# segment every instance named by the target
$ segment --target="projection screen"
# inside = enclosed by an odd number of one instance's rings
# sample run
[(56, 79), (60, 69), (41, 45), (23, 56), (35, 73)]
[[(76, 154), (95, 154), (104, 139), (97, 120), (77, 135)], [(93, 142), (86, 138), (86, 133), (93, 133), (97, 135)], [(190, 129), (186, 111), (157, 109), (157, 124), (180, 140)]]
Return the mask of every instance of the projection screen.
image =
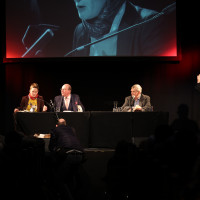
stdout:
[(80, 0), (5, 0), (6, 11), (5, 15), (6, 21), (5, 59), (16, 58), (51, 58), (80, 57), (176, 57), (178, 52), (177, 43), (176, 1), (172, 0)]

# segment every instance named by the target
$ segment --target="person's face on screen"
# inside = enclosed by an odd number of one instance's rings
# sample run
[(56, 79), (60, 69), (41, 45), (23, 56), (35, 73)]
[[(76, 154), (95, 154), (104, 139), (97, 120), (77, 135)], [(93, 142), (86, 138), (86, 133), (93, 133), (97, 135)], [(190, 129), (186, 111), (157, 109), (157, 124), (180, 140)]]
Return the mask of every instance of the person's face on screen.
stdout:
[(79, 17), (84, 20), (87, 20), (92, 19), (98, 16), (100, 13), (105, 4), (105, 2), (108, 0), (74, 0), (74, 1), (76, 5), (76, 7), (78, 11)]

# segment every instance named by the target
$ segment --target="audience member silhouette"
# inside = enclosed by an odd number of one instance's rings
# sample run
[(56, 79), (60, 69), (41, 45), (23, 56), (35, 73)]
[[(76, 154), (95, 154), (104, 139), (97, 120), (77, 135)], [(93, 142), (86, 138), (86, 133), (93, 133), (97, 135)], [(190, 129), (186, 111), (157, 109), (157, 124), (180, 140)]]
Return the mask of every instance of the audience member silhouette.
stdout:
[(153, 136), (151, 136), (141, 143), (138, 147), (130, 148), (132, 145), (123, 141), (119, 142), (116, 148), (113, 156), (109, 161), (105, 178), (107, 189), (107, 199), (117, 199), (122, 200), (127, 198), (133, 200), (141, 200), (148, 199), (161, 200), (159, 199), (168, 200), (198, 200), (200, 193), (199, 191), (200, 187), (200, 141), (198, 135), (198, 127), (194, 121), (188, 119), (188, 107), (181, 104), (178, 110), (179, 115), (182, 114), (180, 120), (175, 120), (179, 123), (173, 123), (174, 126), (168, 125), (161, 125), (156, 128)]
[(196, 132), (200, 131), (199, 130), (198, 125), (194, 120), (190, 119), (189, 118), (189, 107), (185, 104), (181, 104), (178, 106), (177, 115), (178, 113), (178, 118), (176, 119), (172, 122), (171, 126), (175, 132), (182, 131), (187, 131), (185, 130)]
[(15, 198), (26, 199), (30, 199), (30, 200), (38, 198), (44, 198), (46, 194), (43, 188), (43, 169), (44, 147), (44, 141), (41, 139), (28, 137), (21, 133), (14, 130), (5, 134), (5, 145), (3, 151), (4, 157), (3, 180), (5, 180), (6, 190), (6, 196), (10, 196), (10, 193), (8, 191), (12, 191), (11, 195), (15, 194)]
[(118, 199), (124, 199), (128, 196), (132, 196), (132, 192), (134, 188), (134, 179), (136, 180), (137, 174), (136, 166), (137, 162), (137, 149), (136, 145), (132, 144), (123, 140), (117, 144), (114, 154), (110, 159), (108, 162), (107, 167), (106, 176), (105, 174), (104, 180), (106, 184), (106, 188), (107, 198), (111, 200)]
[(0, 135), (0, 153), (4, 148), (4, 144), (5, 146), (4, 138), (5, 138), (1, 133)]
[[(68, 200), (76, 199), (80, 199), (79, 193), (79, 189), (82, 189), (80, 173), (81, 165), (85, 160), (85, 153), (79, 140), (74, 129), (67, 125), (65, 119), (60, 118), (55, 128), (52, 130), (49, 145), (49, 150), (51, 151), (53, 160), (54, 160), (53, 164), (54, 164), (53, 172), (55, 186), (59, 195), (60, 199), (70, 199)], [(82, 199), (86, 198), (84, 196)]]

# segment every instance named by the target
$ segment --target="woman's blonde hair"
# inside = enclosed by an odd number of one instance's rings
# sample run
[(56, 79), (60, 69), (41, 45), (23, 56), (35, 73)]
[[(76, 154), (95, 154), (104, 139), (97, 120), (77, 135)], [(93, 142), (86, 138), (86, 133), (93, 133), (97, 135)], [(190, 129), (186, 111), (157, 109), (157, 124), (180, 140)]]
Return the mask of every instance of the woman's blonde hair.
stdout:
[(39, 92), (39, 85), (37, 83), (33, 83), (30, 85), (30, 89), (35, 88), (37, 88)]

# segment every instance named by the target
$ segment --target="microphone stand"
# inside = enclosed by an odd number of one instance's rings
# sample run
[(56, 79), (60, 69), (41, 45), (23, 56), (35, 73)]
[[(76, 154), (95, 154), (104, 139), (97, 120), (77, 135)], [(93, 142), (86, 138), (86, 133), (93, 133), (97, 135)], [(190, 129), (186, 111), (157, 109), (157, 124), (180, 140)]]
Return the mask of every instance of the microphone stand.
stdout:
[(134, 145), (134, 141), (133, 130), (133, 113), (134, 113), (132, 108), (133, 104), (132, 106), (133, 97), (131, 95), (130, 101), (130, 105), (131, 111), (130, 116), (131, 114), (130, 118), (131, 124), (131, 140)]
[(132, 97), (130, 101), (130, 107), (132, 113), (132, 103), (131, 105)]
[(51, 108), (52, 108), (58, 122), (59, 118), (55, 108), (54, 104), (52, 100), (50, 100), (50, 102)]
[(52, 111), (53, 109), (53, 111), (56, 116), (57, 122), (59, 119), (59, 118), (55, 108), (54, 104), (52, 100), (50, 100), (50, 103), (46, 101), (43, 99), (37, 98), (37, 99), (46, 103), (51, 109)]

